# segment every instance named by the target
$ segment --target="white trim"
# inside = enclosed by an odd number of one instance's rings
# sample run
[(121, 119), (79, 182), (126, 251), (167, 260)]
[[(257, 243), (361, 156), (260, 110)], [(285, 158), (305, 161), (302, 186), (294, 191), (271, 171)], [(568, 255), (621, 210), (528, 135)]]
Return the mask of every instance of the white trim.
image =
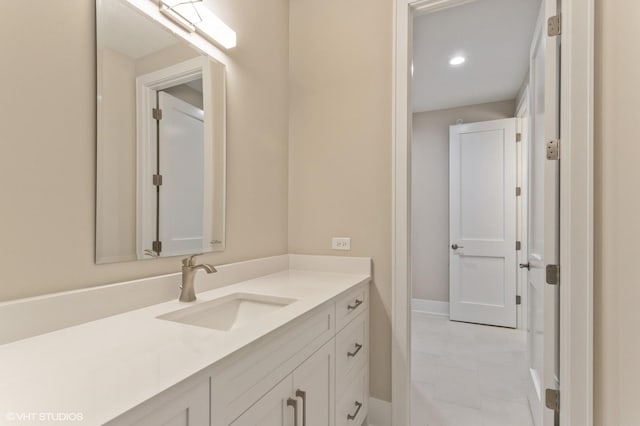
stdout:
[(416, 312), (442, 316), (449, 316), (449, 302), (438, 301), (434, 300), (412, 298), (412, 311)]
[(386, 401), (370, 397), (368, 403), (368, 414), (364, 424), (362, 425), (371, 426), (391, 426), (391, 403)]
[(392, 384), (392, 425), (411, 425), (411, 319), (410, 303), (411, 299), (410, 262), (410, 175), (411, 115), (409, 105), (411, 50), (412, 21), (410, 0), (396, 0), (394, 11), (394, 56), (392, 95), (392, 255)]
[[(562, 61), (561, 84), (562, 89), (561, 124), (562, 128), (561, 193), (561, 310), (560, 321), (561, 335), (560, 348), (562, 409), (560, 413), (561, 424), (591, 426), (593, 421), (593, 190), (594, 30), (594, 0), (564, 0), (562, 15)], [(410, 422), (410, 311), (411, 293), (409, 251), (410, 236), (409, 159), (411, 117), (409, 113), (409, 81), (411, 42), (410, 38), (412, 9), (439, 2), (436, 0), (396, 0), (394, 11), (394, 57), (392, 98), (392, 291), (392, 424), (409, 426)]]
[(562, 406), (560, 413), (560, 424), (592, 426), (593, 422), (593, 300), (594, 228), (594, 146), (594, 0), (563, 0), (562, 4), (561, 105), (562, 152), (561, 157), (561, 231), (560, 340), (560, 383)]

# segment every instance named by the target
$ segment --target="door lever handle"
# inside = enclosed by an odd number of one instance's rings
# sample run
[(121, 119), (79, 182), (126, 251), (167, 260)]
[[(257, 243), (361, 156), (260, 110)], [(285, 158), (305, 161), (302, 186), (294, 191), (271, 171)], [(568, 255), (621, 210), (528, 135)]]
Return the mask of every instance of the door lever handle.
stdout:
[(530, 270), (530, 263), (522, 263), (520, 265), (519, 263), (519, 267), (522, 269), (525, 269)]
[(352, 352), (348, 352), (347, 355), (349, 357), (355, 357), (358, 353), (363, 347), (363, 345), (358, 343), (355, 343), (355, 350)]
[(355, 411), (353, 414), (348, 414), (347, 417), (348, 421), (351, 421), (356, 419), (357, 417), (359, 412), (363, 405), (361, 402), (357, 401), (355, 401), (356, 410)]
[(465, 247), (463, 246), (459, 246), (459, 245), (455, 243), (451, 245), (451, 248), (454, 250), (460, 249)]

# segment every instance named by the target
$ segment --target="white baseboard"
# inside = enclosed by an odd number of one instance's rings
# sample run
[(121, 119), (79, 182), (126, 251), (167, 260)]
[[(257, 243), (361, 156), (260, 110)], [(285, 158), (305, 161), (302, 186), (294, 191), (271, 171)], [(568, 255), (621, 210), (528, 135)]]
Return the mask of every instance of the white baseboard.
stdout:
[(363, 426), (391, 426), (391, 403), (386, 401), (381, 400), (374, 398), (369, 398), (368, 409), (368, 414)]
[(412, 298), (412, 311), (417, 312), (429, 313), (434, 315), (449, 316), (449, 302), (435, 301), (433, 300)]

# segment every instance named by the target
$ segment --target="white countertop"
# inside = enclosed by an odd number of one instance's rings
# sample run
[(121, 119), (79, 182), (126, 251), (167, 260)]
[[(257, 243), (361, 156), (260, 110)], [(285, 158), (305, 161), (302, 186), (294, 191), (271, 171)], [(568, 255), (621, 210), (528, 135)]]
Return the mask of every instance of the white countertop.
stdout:
[[(197, 304), (238, 292), (262, 294), (297, 299), (293, 303), (263, 317), (258, 321), (228, 332), (220, 331), (158, 319), (157, 316), (194, 305), (175, 300), (159, 304), (6, 344), (0, 346), (0, 424), (48, 424), (37, 416), (54, 416), (58, 413), (81, 413), (83, 421), (65, 422), (51, 420), (50, 424), (103, 424), (198, 372), (212, 365), (357, 285), (369, 280), (369, 275), (363, 274), (287, 270), (197, 294)], [(18, 420), (26, 413), (32, 417), (32, 422)]]

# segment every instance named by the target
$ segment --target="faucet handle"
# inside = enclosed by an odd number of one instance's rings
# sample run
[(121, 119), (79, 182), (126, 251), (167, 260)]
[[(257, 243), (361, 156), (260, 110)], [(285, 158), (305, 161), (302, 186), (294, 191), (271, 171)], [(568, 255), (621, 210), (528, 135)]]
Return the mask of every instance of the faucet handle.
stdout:
[(195, 263), (194, 258), (203, 254), (204, 253), (198, 253), (196, 254), (190, 255), (189, 257), (182, 259), (182, 262), (183, 266), (195, 266)]

